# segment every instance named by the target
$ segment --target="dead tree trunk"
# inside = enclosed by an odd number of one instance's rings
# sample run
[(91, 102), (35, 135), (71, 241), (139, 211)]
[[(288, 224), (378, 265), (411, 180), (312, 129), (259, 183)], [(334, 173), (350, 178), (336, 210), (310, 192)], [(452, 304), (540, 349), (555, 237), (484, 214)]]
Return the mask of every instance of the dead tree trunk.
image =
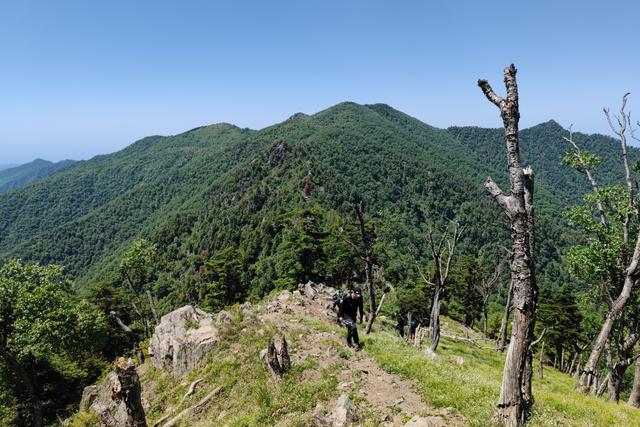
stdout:
[(498, 351), (504, 352), (506, 346), (507, 336), (508, 322), (512, 308), (511, 306), (511, 302), (513, 291), (513, 281), (510, 281), (507, 299), (501, 323), (498, 345)]
[(630, 395), (628, 401), (628, 406), (635, 408), (640, 407), (640, 357), (635, 362), (635, 368), (634, 379)]
[(141, 387), (135, 365), (128, 363), (124, 358), (120, 358), (116, 363), (116, 372), (119, 382), (119, 388), (114, 391), (114, 400), (120, 400), (124, 401), (127, 412), (127, 427), (147, 427), (145, 415), (141, 400)]
[(291, 368), (291, 363), (286, 340), (283, 336), (278, 335), (271, 337), (267, 349), (261, 351), (260, 357), (264, 364), (266, 369), (270, 372), (275, 381), (280, 381), (285, 373)]
[(510, 267), (513, 286), (513, 303), (514, 315), (511, 338), (504, 366), (502, 383), (499, 400), (494, 415), (494, 422), (510, 426), (519, 426), (524, 423), (531, 401), (529, 396), (524, 396), (530, 389), (530, 374), (524, 375), (531, 362), (530, 347), (534, 331), (537, 290), (533, 261), (533, 173), (529, 168), (525, 171), (521, 166), (519, 152), (518, 126), (520, 118), (515, 66), (513, 64), (504, 70), (504, 78), (507, 94), (506, 99), (499, 97), (486, 80), (479, 80), (478, 84), (489, 101), (496, 105), (500, 110), (504, 126), (508, 169), (511, 188), (509, 193), (504, 193), (496, 183), (489, 176), (484, 185), (500, 207), (504, 210), (510, 221), (512, 246), (511, 250)]
[(160, 318), (158, 314), (156, 306), (155, 301), (150, 290), (146, 288), (145, 292), (147, 296), (154, 320), (156, 326), (160, 324)]
[(145, 360), (144, 355), (139, 345), (139, 338), (137, 334), (120, 319), (115, 311), (111, 311), (110, 315), (122, 330), (129, 338), (132, 346), (134, 350), (139, 365), (143, 364)]
[(488, 279), (483, 277), (479, 286), (479, 289), (482, 296), (483, 329), (484, 337), (487, 338), (488, 320), (488, 305), (490, 297), (492, 296), (496, 289), (496, 285), (500, 277), (501, 271), (501, 265), (499, 264), (495, 270), (492, 276)]
[(448, 224), (438, 242), (434, 237), (434, 233), (432, 229), (428, 230), (425, 236), (434, 265), (434, 270), (433, 279), (430, 280), (420, 271), (424, 281), (434, 288), (434, 292), (430, 320), (430, 351), (435, 352), (439, 343), (440, 335), (441, 335), (439, 318), (441, 305), (441, 301), (444, 295), (456, 247), (465, 228), (460, 226), (452, 220), (453, 228), (453, 234), (450, 230), (450, 224)]
[[(591, 352), (580, 374), (576, 390), (585, 393), (592, 387), (597, 366), (601, 356), (608, 342), (615, 323), (621, 316), (625, 307), (631, 296), (634, 285), (638, 275), (637, 269), (640, 258), (640, 233), (638, 233), (632, 255), (625, 254), (622, 261), (623, 265), (627, 265), (623, 285), (615, 301), (608, 291), (606, 296), (609, 302), (609, 309), (598, 335), (593, 344)], [(619, 127), (615, 128), (611, 119), (608, 109), (604, 109), (605, 116), (613, 132), (620, 138), (623, 157), (623, 163), (625, 174), (625, 181), (627, 189), (627, 198), (628, 210), (625, 214), (622, 225), (624, 243), (629, 242), (630, 217), (629, 213), (633, 211), (637, 216), (638, 210), (635, 201), (634, 187), (628, 160), (626, 139), (627, 131), (632, 132), (629, 121), (629, 116), (625, 111), (628, 93), (623, 96), (619, 117), (617, 117)], [(585, 173), (592, 187), (593, 192), (597, 194), (598, 187), (579, 148), (570, 134), (568, 138), (563, 138), (572, 145), (574, 149), (580, 164), (580, 171)], [(607, 226), (603, 205), (600, 200), (596, 200), (601, 224)]]

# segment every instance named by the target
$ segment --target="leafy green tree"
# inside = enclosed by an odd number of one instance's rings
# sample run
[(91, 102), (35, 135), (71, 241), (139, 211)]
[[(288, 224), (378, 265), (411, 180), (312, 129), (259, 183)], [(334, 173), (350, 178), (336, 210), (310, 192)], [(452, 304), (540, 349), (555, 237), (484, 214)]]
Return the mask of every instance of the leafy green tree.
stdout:
[(206, 262), (203, 275), (205, 282), (205, 291), (203, 301), (203, 309), (208, 310), (215, 311), (220, 309), (227, 305), (243, 301), (246, 297), (247, 288), (244, 285), (243, 277), (245, 269), (242, 255), (240, 251), (234, 248), (230, 247), (218, 252), (208, 261)]
[(61, 267), (53, 265), (23, 264), (18, 261), (10, 261), (0, 269), (0, 359), (2, 366), (0, 372), (13, 378), (8, 381), (13, 399), (18, 402), (20, 423), (27, 423), (22, 412), (25, 407), (21, 397), (28, 399), (30, 424), (38, 427), (44, 424), (51, 408), (47, 407), (47, 401), (55, 396), (60, 384), (54, 381), (43, 383), (43, 378), (51, 378), (51, 372), (65, 378), (81, 379), (87, 375), (87, 366), (84, 362), (92, 352), (100, 350), (106, 327), (105, 318), (96, 307), (83, 300), (77, 300), (71, 290), (71, 284), (64, 276)]
[(151, 291), (150, 284), (154, 270), (154, 262), (157, 250), (157, 246), (143, 239), (136, 239), (124, 256), (120, 264), (120, 272), (127, 284), (133, 296), (131, 303), (134, 310), (138, 315), (144, 326), (147, 336), (149, 336), (149, 323), (146, 316), (141, 297), (143, 293), (146, 295), (150, 310), (156, 324), (159, 324), (160, 320), (155, 301), (154, 296)]

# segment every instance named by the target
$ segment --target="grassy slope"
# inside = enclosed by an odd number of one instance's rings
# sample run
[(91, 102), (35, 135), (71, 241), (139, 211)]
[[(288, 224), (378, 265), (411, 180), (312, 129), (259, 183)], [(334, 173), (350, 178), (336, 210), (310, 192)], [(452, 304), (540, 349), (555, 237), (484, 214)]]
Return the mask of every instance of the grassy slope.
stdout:
[[(258, 354), (270, 336), (279, 329), (276, 324), (260, 322), (254, 313), (242, 316), (236, 306), (233, 312), (236, 319), (221, 330), (221, 343), (208, 357), (205, 363), (179, 381), (160, 369), (146, 368), (142, 377), (144, 393), (151, 406), (147, 415), (150, 426), (168, 412), (175, 414), (194, 404), (216, 387), (222, 386), (222, 393), (213, 399), (202, 414), (184, 420), (182, 426), (270, 426), (308, 426), (315, 408), (338, 396), (338, 375), (341, 369), (348, 367), (353, 354), (335, 340), (327, 340), (321, 344), (327, 348), (338, 346), (343, 362), (323, 366), (323, 352), (297, 363), (281, 384), (273, 384), (261, 364)], [(428, 361), (421, 350), (408, 345), (392, 332), (390, 323), (385, 327), (378, 324), (374, 333), (364, 338), (364, 355), (372, 357), (385, 370), (400, 377), (416, 380), (417, 390), (426, 403), (436, 408), (451, 408), (453, 413), (463, 415), (471, 426), (488, 426), (499, 391), (504, 355), (489, 349), (482, 349), (442, 338), (438, 353), (443, 357), (441, 362)], [(578, 394), (573, 391), (575, 379), (546, 366), (543, 380), (534, 375), (535, 407), (528, 426), (640, 426), (640, 411), (629, 408), (622, 403), (617, 405), (598, 398)], [(294, 355), (304, 339), (317, 331), (343, 333), (341, 329), (316, 318), (299, 318), (302, 327), (287, 329), (290, 354)], [(202, 377), (206, 385), (182, 403), (182, 398), (191, 382)], [(91, 425), (96, 419), (85, 412), (74, 416), (74, 427)], [(456, 322), (443, 318), (445, 334), (462, 335)], [(365, 413), (367, 426), (380, 426), (380, 416)], [(450, 362), (453, 355), (465, 358), (463, 368)]]
[[(426, 359), (420, 350), (406, 345), (398, 337), (386, 332), (375, 334), (367, 341), (368, 351), (384, 369), (404, 377), (414, 378), (418, 381), (425, 400), (436, 407), (451, 407), (462, 413), (472, 426), (484, 426), (489, 423), (495, 403), (498, 398), (504, 359), (504, 354), (459, 343), (443, 338), (437, 352), (444, 357), (442, 362), (433, 362)], [(617, 405), (596, 397), (582, 395), (574, 392), (575, 379), (545, 365), (543, 380), (534, 375), (533, 385), (535, 404), (529, 426), (640, 426), (640, 411), (627, 407), (623, 402)], [(462, 368), (447, 361), (448, 357), (454, 355), (462, 356), (466, 362)], [(537, 372), (537, 362), (534, 362), (534, 372)]]

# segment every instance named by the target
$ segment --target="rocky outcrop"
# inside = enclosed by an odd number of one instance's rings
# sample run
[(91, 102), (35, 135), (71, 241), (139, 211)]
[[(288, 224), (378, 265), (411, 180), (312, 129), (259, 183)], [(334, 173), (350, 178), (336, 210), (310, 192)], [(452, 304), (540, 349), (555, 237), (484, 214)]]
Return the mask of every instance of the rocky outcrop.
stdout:
[(80, 406), (80, 411), (95, 411), (100, 417), (103, 426), (110, 427), (117, 427), (126, 425), (127, 421), (127, 408), (122, 400), (117, 401), (113, 399), (114, 390), (119, 390), (120, 384), (116, 372), (110, 372), (104, 380), (98, 384), (86, 387), (83, 391)]
[(330, 414), (326, 415), (316, 414), (311, 422), (314, 427), (353, 427), (361, 425), (360, 421), (361, 417), (354, 403), (349, 399), (347, 395), (342, 395), (338, 400)]
[(166, 369), (178, 378), (198, 365), (206, 355), (210, 351), (218, 344), (219, 340), (218, 330), (215, 326), (217, 319), (221, 322), (230, 321), (231, 315), (226, 312), (216, 317), (190, 305), (187, 305), (163, 316), (160, 323), (156, 327), (149, 346), (149, 352), (152, 357), (153, 366)]

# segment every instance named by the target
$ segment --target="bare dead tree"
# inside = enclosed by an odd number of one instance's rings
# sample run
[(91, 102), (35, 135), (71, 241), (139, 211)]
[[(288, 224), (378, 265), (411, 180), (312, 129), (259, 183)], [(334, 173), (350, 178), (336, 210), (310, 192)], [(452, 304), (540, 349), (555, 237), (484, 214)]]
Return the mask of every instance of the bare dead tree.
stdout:
[(117, 401), (124, 401), (127, 413), (127, 427), (147, 427), (145, 413), (142, 405), (141, 396), (141, 386), (135, 365), (129, 363), (123, 358), (119, 358), (115, 364), (118, 381), (118, 388), (113, 390), (113, 398)]
[(487, 336), (488, 314), (488, 305), (490, 297), (494, 294), (497, 288), (498, 280), (501, 274), (501, 265), (498, 265), (494, 271), (490, 278), (483, 277), (478, 287), (479, 291), (482, 296), (483, 327), (485, 339)]
[[(607, 292), (608, 306), (608, 311), (599, 333), (594, 341), (590, 355), (581, 371), (576, 390), (585, 393), (593, 386), (596, 369), (601, 356), (610, 338), (614, 325), (620, 318), (631, 296), (638, 274), (638, 264), (640, 260), (640, 233), (638, 233), (631, 257), (625, 256), (623, 261), (626, 266), (623, 284), (619, 293), (615, 299), (609, 294), (608, 287), (604, 286)], [(634, 211), (638, 216), (638, 209), (635, 199), (633, 182), (631, 178), (627, 152), (627, 132), (631, 132), (630, 125), (630, 118), (625, 109), (629, 92), (623, 96), (619, 115), (615, 116), (618, 125), (617, 129), (613, 124), (609, 109), (603, 109), (606, 119), (615, 134), (620, 138), (622, 151), (629, 210), (625, 215), (623, 222), (623, 243), (627, 243), (629, 239), (630, 211)], [(592, 182), (592, 189), (597, 192), (597, 185), (595, 189)], [(601, 214), (601, 222), (606, 220)]]
[(115, 311), (111, 311), (110, 316), (116, 323), (120, 328), (129, 338), (139, 364), (142, 365), (145, 360), (144, 355), (139, 345), (139, 335), (135, 332), (120, 319)]
[[(430, 321), (430, 351), (435, 352), (439, 343), (441, 333), (440, 328), (440, 315), (441, 301), (444, 296), (455, 250), (464, 230), (464, 226), (460, 227), (458, 223), (452, 221), (446, 227), (439, 240), (435, 239), (433, 229), (428, 230), (425, 237), (434, 265), (434, 272), (432, 280), (427, 279), (426, 275), (422, 275), (427, 284), (433, 287), (434, 289)], [(452, 223), (453, 225), (453, 231), (449, 230)]]
[(520, 115), (515, 66), (512, 64), (504, 70), (504, 80), (506, 88), (506, 98), (499, 97), (486, 80), (479, 80), (478, 84), (489, 101), (499, 108), (504, 125), (506, 153), (510, 185), (510, 191), (506, 194), (491, 177), (487, 177), (485, 187), (510, 220), (512, 244), (510, 262), (511, 275), (513, 286), (513, 315), (512, 335), (505, 361), (500, 395), (494, 415), (494, 422), (510, 426), (519, 426), (524, 423), (532, 403), (531, 388), (532, 355), (530, 349), (534, 330), (538, 291), (535, 276), (533, 256), (534, 236), (533, 171), (529, 168), (523, 169), (520, 162), (518, 128)]

